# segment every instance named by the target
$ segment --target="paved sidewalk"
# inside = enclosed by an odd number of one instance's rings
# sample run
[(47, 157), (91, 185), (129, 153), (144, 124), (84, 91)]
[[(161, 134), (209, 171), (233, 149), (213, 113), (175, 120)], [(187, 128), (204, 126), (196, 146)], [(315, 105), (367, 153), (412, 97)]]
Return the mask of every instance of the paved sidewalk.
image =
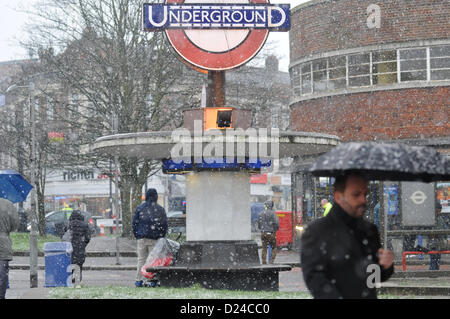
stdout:
[[(105, 236), (103, 237), (93, 237), (86, 248), (87, 256), (83, 269), (83, 274), (84, 282), (89, 282), (89, 285), (98, 285), (115, 284), (125, 286), (134, 284), (134, 278), (136, 270), (136, 240), (123, 238), (119, 238), (119, 248), (120, 252), (119, 263), (117, 265), (116, 250), (116, 238), (112, 236)], [(7, 299), (46, 299), (50, 288), (44, 288), (45, 276), (45, 257), (41, 253), (38, 258), (38, 288), (29, 288), (29, 256), (22, 254), (16, 254), (10, 264), (10, 273), (11, 289), (7, 290)], [(289, 274), (282, 274), (287, 279), (280, 281), (280, 289), (284, 286), (286, 291), (296, 291), (300, 290), (307, 291), (306, 287), (301, 278), (301, 272), (298, 270)], [(299, 256), (297, 252), (286, 250), (280, 250), (276, 258), (276, 263), (281, 264), (288, 264), (294, 267), (299, 267)], [(111, 271), (117, 274), (115, 282), (110, 282), (108, 276), (111, 276)], [(293, 285), (292, 280), (293, 277), (300, 279), (300, 283)]]
[[(116, 237), (110, 236), (106, 236), (102, 237), (98, 236), (99, 237), (93, 237), (89, 243), (86, 247), (86, 252), (95, 252), (116, 253)], [(136, 239), (131, 239), (119, 237), (118, 241), (119, 251), (122, 252), (136, 252)]]
[[(119, 237), (120, 256), (118, 265), (115, 255), (116, 249), (116, 241), (115, 237), (104, 236), (106, 237), (93, 237), (87, 248), (87, 257), (84, 265), (83, 280), (89, 286), (104, 286), (108, 285), (133, 286), (136, 269), (136, 241)], [(422, 290), (428, 294), (438, 293), (443, 296), (450, 294), (450, 265), (441, 265), (441, 271), (428, 271), (428, 264), (425, 260), (422, 265), (407, 265), (407, 272), (402, 272), (402, 264), (396, 264), (396, 273), (384, 286), (393, 291), (400, 291), (410, 288), (411, 295), (420, 294)], [(7, 299), (46, 299), (50, 288), (44, 288), (45, 274), (45, 256), (38, 257), (38, 288), (29, 289), (29, 256), (15, 256), (10, 265), (10, 274), (11, 288), (7, 293)], [(279, 264), (287, 264), (293, 267), (290, 272), (280, 272), (280, 291), (307, 291), (301, 271), (298, 252), (291, 250), (279, 250), (275, 262)]]
[[(87, 257), (84, 266), (86, 270), (91, 269), (95, 270), (108, 269), (122, 269), (124, 270), (135, 269), (137, 260), (136, 249), (136, 240), (124, 238), (119, 238), (119, 264), (117, 263), (116, 252), (116, 237), (104, 236), (106, 237), (93, 237), (86, 248)], [(293, 267), (300, 267), (299, 252), (283, 249), (278, 252), (275, 263), (280, 264), (287, 264)], [(10, 264), (11, 267), (17, 269), (28, 269), (29, 265), (29, 256), (21, 254), (22, 255), (15, 255), (13, 260)], [(40, 254), (38, 258), (38, 266), (44, 269), (45, 262), (45, 258), (43, 254)]]

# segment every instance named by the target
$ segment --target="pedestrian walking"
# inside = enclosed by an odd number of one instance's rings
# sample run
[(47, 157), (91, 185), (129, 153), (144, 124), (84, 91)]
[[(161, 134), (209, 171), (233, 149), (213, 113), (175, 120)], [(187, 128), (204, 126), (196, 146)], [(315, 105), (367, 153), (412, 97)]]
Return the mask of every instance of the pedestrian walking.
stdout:
[(402, 250), (405, 251), (414, 251), (415, 243), (416, 239), (416, 235), (405, 235), (403, 238), (402, 246)]
[(267, 255), (268, 245), (270, 245), (272, 249), (270, 258), (269, 263), (273, 264), (276, 256), (277, 250), (276, 231), (277, 232), (279, 228), (279, 220), (276, 214), (273, 209), (274, 205), (273, 200), (265, 201), (265, 210), (259, 214), (258, 221), (258, 226), (261, 232), (262, 252), (261, 259), (262, 257), (262, 264), (267, 264)]
[(27, 213), (24, 208), (19, 208), (18, 213), (19, 217), (19, 221), (18, 232), (20, 232), (24, 233), (28, 232), (27, 227), (28, 222)]
[[(377, 298), (375, 286), (377, 280), (384, 281), (390, 277), (394, 270), (393, 264), (394, 258), (393, 253), (388, 250), (381, 249), (380, 237), (376, 226), (363, 218), (364, 213), (367, 208), (368, 183), (364, 177), (354, 174), (337, 176), (333, 191), (334, 203), (327, 217), (317, 219), (306, 226), (302, 236), (301, 260), (304, 280), (314, 298), (327, 298), (331, 299), (346, 298), (354, 299), (367, 298)], [(374, 273), (374, 277), (368, 277)]]
[(74, 210), (71, 214), (69, 221), (69, 226), (68, 230), (70, 235), (70, 241), (72, 245), (73, 249), (71, 257), (71, 263), (79, 266), (80, 274), (79, 272), (80, 277), (79, 280), (81, 284), (82, 278), (82, 268), (85, 261), (86, 255), (86, 245), (90, 242), (91, 236), (91, 230), (87, 221), (85, 221), (83, 216), (79, 210)]
[[(429, 237), (428, 246), (429, 250), (434, 251), (446, 250), (447, 235), (430, 235)], [(438, 201), (436, 204), (437, 215), (436, 219), (436, 223), (435, 230), (441, 230), (449, 228), (446, 222), (441, 213), (442, 209), (442, 204)], [(439, 270), (440, 268), (441, 254), (430, 254), (430, 263), (429, 270)]]
[(13, 258), (12, 241), (11, 243), (10, 233), (17, 230), (19, 223), (19, 216), (17, 211), (13, 204), (8, 200), (0, 198), (0, 299), (5, 299), (7, 287), (9, 279), (9, 263)]
[(158, 195), (156, 189), (151, 188), (146, 191), (146, 201), (136, 208), (132, 221), (132, 227), (133, 233), (137, 241), (137, 268), (136, 281), (135, 283), (136, 287), (142, 287), (144, 278), (141, 273), (142, 266), (144, 265), (149, 254), (157, 242), (157, 239), (165, 237), (167, 232), (168, 226), (167, 217), (164, 208), (157, 204)]

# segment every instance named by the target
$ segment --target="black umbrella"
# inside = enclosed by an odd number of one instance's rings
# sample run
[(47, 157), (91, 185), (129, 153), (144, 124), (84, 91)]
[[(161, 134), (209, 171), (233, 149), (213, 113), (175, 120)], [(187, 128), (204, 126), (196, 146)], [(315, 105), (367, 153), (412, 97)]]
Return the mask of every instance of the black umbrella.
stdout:
[(410, 146), (405, 144), (395, 143), (357, 142), (340, 144), (328, 152), (318, 157), (316, 161), (309, 170), (314, 176), (335, 177), (346, 173), (355, 172), (364, 175), (367, 179), (372, 180), (407, 181), (420, 181), (425, 182), (450, 180), (450, 161), (434, 149), (430, 147), (414, 146)]

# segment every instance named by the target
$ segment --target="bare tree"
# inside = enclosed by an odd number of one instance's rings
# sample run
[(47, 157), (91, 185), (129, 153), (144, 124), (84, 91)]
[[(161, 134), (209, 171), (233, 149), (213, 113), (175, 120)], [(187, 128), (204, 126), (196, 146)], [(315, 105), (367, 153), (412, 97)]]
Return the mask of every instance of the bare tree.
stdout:
[[(22, 44), (40, 57), (36, 72), (50, 75), (48, 85), (41, 86), (41, 96), (48, 101), (47, 106), (53, 109), (51, 130), (64, 133), (64, 143), (53, 143), (49, 140), (46, 147), (42, 147), (46, 168), (63, 166), (69, 169), (94, 165), (109, 173), (110, 158), (104, 154), (80, 154), (80, 145), (89, 143), (101, 136), (116, 133), (169, 130), (182, 125), (181, 110), (199, 105), (200, 89), (205, 80), (204, 75), (197, 73), (178, 61), (167, 45), (162, 33), (147, 33), (142, 30), (142, 0), (40, 0), (30, 13), (35, 17), (30, 26), (30, 38)], [(147, 178), (161, 167), (159, 163), (139, 158), (120, 157), (120, 188), (124, 235), (131, 235), (131, 213), (141, 200), (142, 188)], [(274, 96), (280, 96), (282, 101), (287, 95), (282, 90), (269, 88), (265, 83), (260, 90), (245, 90), (240, 98), (236, 99), (236, 106), (255, 109), (254, 116), (264, 109), (268, 109), (274, 104), (269, 100)], [(250, 76), (242, 80), (248, 82), (253, 75), (252, 68), (240, 68), (237, 72), (248, 72)], [(45, 187), (45, 174), (38, 181)], [(240, 81), (235, 91), (240, 96)], [(264, 125), (255, 117), (256, 126)]]
[[(39, 54), (42, 68), (53, 74), (57, 80), (57, 86), (50, 89), (47, 93), (58, 91), (61, 98), (58, 102), (58, 118), (65, 126), (68, 136), (64, 140), (66, 155), (64, 162), (68, 167), (94, 165), (108, 169), (109, 158), (102, 154), (81, 154), (78, 150), (81, 144), (88, 143), (103, 135), (175, 128), (181, 124), (181, 107), (185, 109), (198, 104), (199, 88), (202, 82), (201, 77), (177, 61), (165, 42), (162, 33), (146, 33), (142, 31), (141, 13), (143, 1), (133, 0), (42, 0), (30, 13), (36, 17), (30, 32), (30, 39), (25, 45), (31, 50)], [(120, 192), (124, 235), (131, 235), (131, 216), (127, 212), (133, 211), (141, 199), (142, 188), (149, 175), (159, 168), (159, 164), (145, 159), (120, 157)], [(130, 194), (134, 195), (130, 203)]]
[[(36, 145), (35, 156), (36, 160), (35, 165), (36, 180), (33, 186), (36, 190), (37, 198), (38, 216), (39, 222), (38, 227), (40, 235), (45, 235), (45, 224), (44, 220), (45, 214), (44, 200), (45, 186), (45, 178), (48, 171), (59, 168), (61, 163), (59, 155), (64, 154), (48, 137), (49, 128), (47, 114), (42, 108), (44, 105), (45, 95), (50, 77), (39, 68), (39, 62), (35, 60), (31, 60), (17, 65), (17, 69), (13, 77), (8, 80), (3, 86), (12, 87), (13, 84), (19, 87), (8, 93), (8, 99), (7, 107), (0, 118), (0, 152), (6, 154), (15, 161), (18, 171), (29, 179), (31, 174), (31, 128), (30, 107), (33, 107), (38, 115), (35, 119), (35, 141)], [(34, 89), (31, 92), (29, 87), (33, 83), (39, 83), (39, 85), (33, 85)]]

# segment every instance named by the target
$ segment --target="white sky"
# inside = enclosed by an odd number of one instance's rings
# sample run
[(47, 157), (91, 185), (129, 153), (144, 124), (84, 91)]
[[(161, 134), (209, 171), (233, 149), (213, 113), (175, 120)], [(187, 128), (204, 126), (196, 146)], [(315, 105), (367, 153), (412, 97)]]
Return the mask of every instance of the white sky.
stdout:
[[(26, 51), (18, 45), (18, 42), (21, 38), (26, 36), (24, 28), (27, 18), (26, 14), (19, 12), (18, 8), (30, 6), (37, 0), (0, 0), (0, 62), (5, 61), (23, 59), (29, 58)], [(277, 53), (282, 59), (280, 62), (280, 69), (284, 71), (288, 71), (289, 57), (289, 49), (288, 32), (270, 32), (268, 42), (276, 42)], [(272, 0), (271, 3), (290, 3), (292, 8), (300, 4), (309, 1), (307, 0)]]

